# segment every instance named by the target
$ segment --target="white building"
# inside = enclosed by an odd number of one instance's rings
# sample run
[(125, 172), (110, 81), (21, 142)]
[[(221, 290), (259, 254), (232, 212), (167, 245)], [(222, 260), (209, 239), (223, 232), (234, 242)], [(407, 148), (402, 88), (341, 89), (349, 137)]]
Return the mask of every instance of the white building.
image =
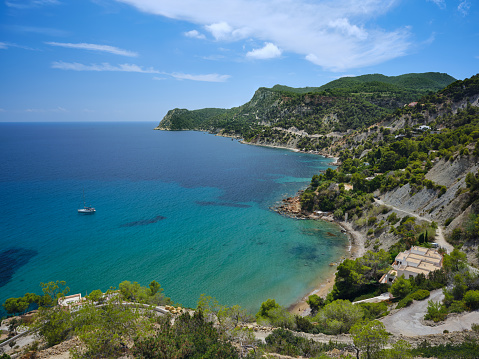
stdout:
[(72, 306), (79, 305), (82, 301), (82, 299), (81, 294), (75, 294), (73, 295), (67, 296), (59, 298), (58, 302), (59, 306), (71, 308)]
[(398, 277), (404, 276), (407, 279), (414, 277), (421, 273), (427, 277), (431, 272), (442, 268), (443, 258), (436, 249), (413, 246), (409, 250), (400, 253), (396, 256), (395, 261), (392, 265), (393, 268), (386, 274), (381, 277), (380, 283), (386, 283), (391, 284)]

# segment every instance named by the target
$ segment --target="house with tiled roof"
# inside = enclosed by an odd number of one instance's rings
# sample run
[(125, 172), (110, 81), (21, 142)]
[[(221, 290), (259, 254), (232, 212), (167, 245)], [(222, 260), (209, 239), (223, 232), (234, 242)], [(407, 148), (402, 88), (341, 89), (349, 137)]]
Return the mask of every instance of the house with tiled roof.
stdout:
[(385, 283), (392, 284), (397, 277), (403, 276), (408, 279), (415, 277), (419, 274), (423, 274), (427, 277), (431, 272), (442, 268), (443, 261), (443, 257), (436, 249), (413, 246), (408, 250), (397, 255), (390, 271), (381, 277), (380, 283)]

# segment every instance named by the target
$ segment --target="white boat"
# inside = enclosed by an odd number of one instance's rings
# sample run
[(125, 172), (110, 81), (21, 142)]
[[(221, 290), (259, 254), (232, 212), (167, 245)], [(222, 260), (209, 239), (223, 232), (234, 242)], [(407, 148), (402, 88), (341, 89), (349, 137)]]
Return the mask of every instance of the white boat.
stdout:
[(92, 214), (96, 212), (95, 208), (88, 206), (86, 206), (84, 191), (83, 189), (83, 201), (84, 207), (78, 209), (78, 213), (85, 214)]

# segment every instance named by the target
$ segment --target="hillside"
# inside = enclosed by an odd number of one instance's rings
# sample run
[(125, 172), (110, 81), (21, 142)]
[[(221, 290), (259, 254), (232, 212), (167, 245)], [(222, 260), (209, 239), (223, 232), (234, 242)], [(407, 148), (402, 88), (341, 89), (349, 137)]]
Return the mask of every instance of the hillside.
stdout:
[(446, 74), (434, 73), (423, 74), (409, 74), (393, 77), (381, 75), (367, 75), (351, 78), (341, 78), (320, 87), (292, 88), (286, 86), (276, 85), (272, 88), (261, 88), (256, 91), (252, 99), (244, 105), (230, 109), (206, 109), (190, 111), (183, 109), (170, 110), (156, 129), (165, 130), (202, 130), (243, 139), (250, 143), (274, 145), (309, 150), (322, 150), (332, 143), (331, 132), (344, 132), (373, 124), (403, 105), (419, 99), (423, 95), (435, 92), (454, 81), (452, 77)]
[[(334, 212), (336, 219), (349, 221), (356, 230), (365, 233), (367, 248), (377, 250), (394, 248), (398, 251), (418, 243), (434, 241), (433, 232), (438, 236), (443, 234), (451, 244), (463, 246), (471, 262), (478, 264), (477, 248), (479, 232), (479, 74), (463, 81), (455, 82), (439, 92), (424, 97), (415, 104), (398, 109), (393, 114), (385, 116), (379, 123), (364, 129), (355, 131), (337, 140), (329, 151), (339, 158), (340, 165), (336, 171), (329, 171), (325, 174), (313, 177), (311, 184), (301, 197), (302, 211), (311, 212), (318, 210)], [(353, 188), (348, 191), (344, 188), (348, 185)]]

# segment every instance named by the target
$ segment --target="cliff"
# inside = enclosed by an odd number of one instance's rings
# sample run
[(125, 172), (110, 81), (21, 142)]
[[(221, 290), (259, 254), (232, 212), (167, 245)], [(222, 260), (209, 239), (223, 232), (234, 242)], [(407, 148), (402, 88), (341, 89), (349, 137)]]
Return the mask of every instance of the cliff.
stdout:
[[(479, 74), (468, 79), (455, 82), (439, 92), (424, 97), (413, 104), (407, 105), (384, 117), (376, 124), (350, 133), (338, 139), (328, 150), (339, 157), (341, 164), (336, 171), (329, 171), (323, 175), (313, 177), (311, 184), (301, 197), (302, 210), (309, 212), (317, 210), (334, 212), (335, 219), (348, 221), (354, 229), (363, 233), (367, 238), (367, 249), (401, 249), (435, 233), (428, 241), (440, 241), (442, 246), (452, 249), (451, 245), (460, 245), (467, 254), (470, 262), (478, 264), (477, 248), (479, 233)], [(346, 184), (350, 186), (350, 190), (340, 188)]]
[(259, 88), (250, 101), (241, 106), (230, 109), (205, 109), (190, 111), (183, 109), (170, 110), (156, 129), (169, 130), (204, 130), (214, 133), (243, 139), (248, 143), (273, 145), (300, 149), (321, 151), (330, 146), (336, 137), (331, 135), (332, 132), (346, 133), (348, 130), (361, 128), (373, 124), (399, 107), (416, 100), (425, 94), (435, 92), (455, 80), (447, 74), (433, 73), (409, 74), (393, 77), (375, 74), (336, 80), (320, 87), (294, 88), (278, 85), (271, 88)]

